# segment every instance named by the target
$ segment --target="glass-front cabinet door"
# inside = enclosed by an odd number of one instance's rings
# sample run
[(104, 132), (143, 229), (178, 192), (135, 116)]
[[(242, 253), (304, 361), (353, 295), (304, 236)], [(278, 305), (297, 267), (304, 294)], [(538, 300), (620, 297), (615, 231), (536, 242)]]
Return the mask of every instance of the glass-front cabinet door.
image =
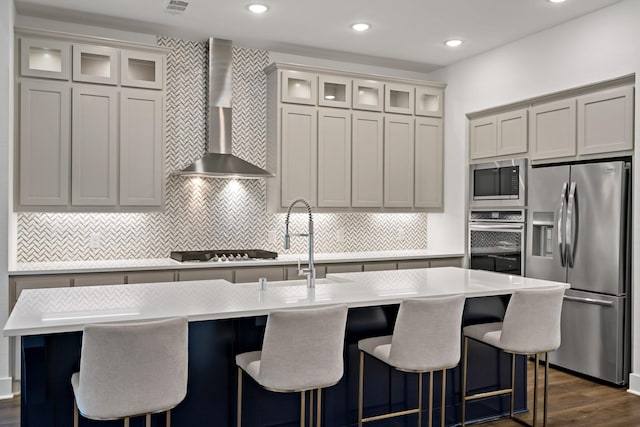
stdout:
[(342, 77), (319, 75), (319, 95), (318, 104), (322, 106), (345, 108), (351, 108), (351, 79)]
[(68, 80), (70, 76), (70, 68), (71, 44), (67, 42), (39, 39), (35, 39), (21, 38), (21, 58), (20, 71), (22, 76), (38, 77), (55, 79)]
[(353, 98), (352, 107), (353, 109), (373, 111), (382, 111), (384, 95), (384, 83), (372, 80), (357, 80), (353, 80)]
[(114, 85), (118, 85), (118, 49), (100, 46), (96, 46), (77, 44), (73, 44), (73, 80), (78, 81), (103, 84)]
[(387, 84), (385, 87), (385, 112), (405, 114), (413, 114), (414, 108), (414, 88), (408, 85), (396, 84)]
[(157, 53), (121, 50), (121, 86), (145, 88), (150, 89), (162, 89), (164, 84), (163, 79), (163, 55)]
[(316, 105), (318, 96), (317, 95), (317, 76), (316, 74), (290, 70), (286, 70), (281, 73), (282, 83), (281, 102), (310, 105)]
[(443, 91), (441, 88), (423, 87), (416, 87), (415, 92), (415, 114), (420, 116), (441, 117), (443, 116)]

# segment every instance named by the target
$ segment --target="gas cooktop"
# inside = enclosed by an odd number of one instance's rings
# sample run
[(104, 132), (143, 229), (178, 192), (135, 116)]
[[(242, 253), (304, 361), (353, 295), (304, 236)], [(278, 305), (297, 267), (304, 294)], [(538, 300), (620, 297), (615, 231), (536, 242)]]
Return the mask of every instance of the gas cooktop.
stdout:
[(269, 251), (257, 249), (240, 249), (236, 250), (211, 250), (189, 251), (171, 251), (170, 256), (171, 258), (181, 262), (197, 261), (198, 262), (212, 262), (235, 261), (242, 261), (260, 259), (273, 259), (277, 258), (278, 253)]

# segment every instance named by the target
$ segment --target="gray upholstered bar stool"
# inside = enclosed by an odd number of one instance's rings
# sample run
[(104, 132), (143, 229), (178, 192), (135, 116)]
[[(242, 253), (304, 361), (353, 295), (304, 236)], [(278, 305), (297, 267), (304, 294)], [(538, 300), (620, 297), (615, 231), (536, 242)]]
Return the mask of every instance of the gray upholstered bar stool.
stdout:
[[(524, 421), (514, 417), (515, 355), (535, 355), (534, 376), (533, 427), (537, 423), (538, 362), (540, 353), (545, 355), (544, 383), (543, 426), (547, 424), (548, 372), (548, 353), (558, 348), (561, 341), (560, 324), (564, 287), (554, 287), (544, 289), (516, 291), (512, 296), (507, 307), (503, 321), (491, 323), (466, 326), (463, 331), (464, 335), (463, 378), (462, 426), (465, 425), (466, 401), (505, 394), (511, 394), (510, 409), (510, 417), (524, 425)], [(468, 342), (469, 338), (489, 345), (511, 354), (511, 388), (475, 394), (467, 396), (467, 364)]]
[[(358, 346), (360, 354), (358, 413), (358, 425), (368, 422), (417, 413), (418, 417), (418, 426), (421, 426), (422, 398), (422, 373), (430, 372), (429, 391), (428, 425), (432, 426), (433, 404), (433, 371), (442, 370), (442, 396), (441, 427), (445, 422), (446, 369), (456, 366), (460, 359), (461, 325), (465, 299), (464, 295), (433, 298), (415, 298), (405, 300), (401, 303), (394, 328), (393, 335), (370, 338), (359, 341)], [(364, 352), (374, 357), (398, 370), (418, 374), (418, 408), (363, 418), (364, 360)]]
[(270, 391), (285, 393), (301, 392), (301, 408), (300, 425), (305, 426), (306, 391), (310, 391), (309, 425), (313, 425), (313, 390), (317, 395), (317, 426), (321, 426), (321, 389), (334, 385), (342, 378), (344, 369), (343, 355), (347, 308), (346, 304), (319, 308), (272, 311), (268, 317), (261, 351), (246, 352), (235, 356), (238, 368), (237, 424), (240, 427), (242, 419), (242, 371), (246, 372), (260, 385)]
[(188, 327), (186, 318), (172, 318), (158, 321), (121, 324), (104, 324), (88, 325), (84, 328), (79, 372), (72, 374), (71, 382), (75, 398), (74, 405), (74, 427), (78, 427), (78, 411), (83, 417), (94, 420), (107, 420), (124, 419), (124, 426), (129, 427), (129, 417), (146, 415), (146, 426), (150, 426), (152, 413), (166, 412), (166, 426), (170, 427), (170, 410), (181, 402), (186, 395), (188, 370)]

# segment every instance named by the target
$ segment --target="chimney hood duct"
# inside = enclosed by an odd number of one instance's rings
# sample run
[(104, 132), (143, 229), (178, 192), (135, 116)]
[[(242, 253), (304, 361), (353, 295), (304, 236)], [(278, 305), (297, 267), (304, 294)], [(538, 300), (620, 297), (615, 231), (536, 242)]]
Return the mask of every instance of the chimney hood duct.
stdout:
[(232, 111), (231, 107), (232, 91), (232, 46), (231, 41), (209, 38), (209, 58), (208, 83), (209, 87), (208, 126), (209, 132), (208, 153), (203, 157), (177, 173), (177, 175), (228, 178), (260, 179), (275, 176), (269, 172), (233, 155), (231, 138), (232, 130)]

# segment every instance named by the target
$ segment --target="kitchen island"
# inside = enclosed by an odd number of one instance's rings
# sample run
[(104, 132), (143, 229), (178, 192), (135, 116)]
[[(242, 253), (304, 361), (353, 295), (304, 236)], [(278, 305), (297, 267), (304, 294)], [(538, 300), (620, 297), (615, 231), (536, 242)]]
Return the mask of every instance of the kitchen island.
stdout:
[[(463, 294), (468, 298), (465, 310), (465, 323), (494, 320), (503, 316), (505, 299), (516, 290), (554, 286), (559, 283), (481, 271), (449, 267), (425, 269), (334, 274), (318, 280), (314, 289), (307, 288), (304, 281), (270, 282), (265, 291), (259, 291), (257, 283), (235, 284), (220, 280), (91, 287), (24, 290), (4, 327), (4, 336), (22, 336), (22, 427), (71, 426), (73, 400), (69, 379), (72, 373), (78, 370), (83, 326), (90, 323), (138, 321), (185, 315), (189, 320), (189, 385), (186, 400), (174, 410), (174, 426), (230, 426), (235, 424), (235, 354), (260, 348), (266, 314), (275, 309), (321, 306), (340, 303), (349, 305), (345, 352), (346, 374), (339, 384), (325, 391), (324, 419), (327, 426), (354, 425), (356, 418), (357, 382), (357, 339), (391, 332), (398, 304), (407, 297), (429, 297)], [(266, 392), (247, 380), (245, 425), (253, 425), (258, 419), (268, 425), (295, 425), (298, 419), (299, 397)], [(390, 374), (381, 364), (369, 363), (367, 375), (372, 389), (365, 403), (366, 410), (375, 412), (379, 407), (413, 405), (417, 394), (415, 379), (396, 372)], [(509, 381), (509, 358), (489, 348), (471, 346), (469, 363), (482, 363), (484, 369), (472, 369), (479, 373), (468, 380), (472, 390), (486, 390)], [(503, 416), (508, 410), (508, 398), (495, 397), (469, 404), (468, 420)], [(447, 419), (447, 424), (459, 423), (459, 371), (454, 369), (448, 372)], [(518, 359), (518, 389), (516, 395), (516, 405), (519, 411), (526, 410), (525, 359)], [(154, 425), (163, 426), (159, 416)]]

